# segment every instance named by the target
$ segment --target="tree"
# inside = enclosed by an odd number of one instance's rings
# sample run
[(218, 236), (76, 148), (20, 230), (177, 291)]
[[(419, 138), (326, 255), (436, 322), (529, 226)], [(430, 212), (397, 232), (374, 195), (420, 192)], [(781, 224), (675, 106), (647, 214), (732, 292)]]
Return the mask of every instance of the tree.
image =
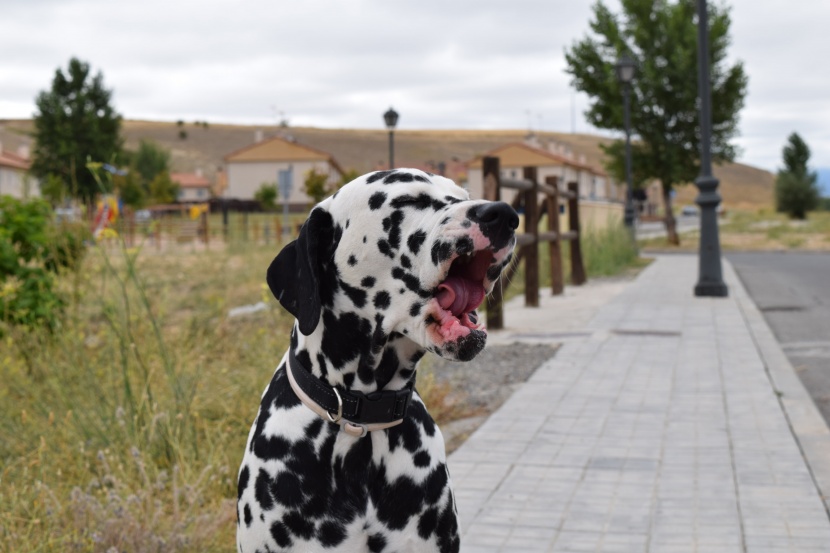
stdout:
[(272, 211), (276, 210), (276, 201), (278, 196), (278, 192), (276, 183), (263, 182), (260, 187), (255, 193), (254, 198), (265, 211)]
[[(594, 18), (589, 24), (593, 33), (566, 49), (566, 70), (577, 90), (587, 93), (592, 99), (585, 118), (597, 128), (623, 130), (622, 85), (615, 79), (614, 64), (626, 52), (636, 61), (638, 69), (631, 87), (631, 131), (639, 139), (632, 142), (632, 157), (635, 173), (660, 180), (665, 207), (667, 232), (672, 243), (679, 243), (671, 202), (673, 187), (693, 181), (699, 172), (699, 154), (700, 132), (697, 96), (697, 32), (694, 0), (622, 0), (622, 15), (613, 14), (600, 0), (593, 6)], [(747, 78), (740, 62), (730, 65), (726, 62), (730, 23), (728, 7), (709, 5), (709, 24), (712, 112), (711, 153), (714, 162), (733, 160), (737, 150), (729, 141), (737, 134), (738, 114), (743, 105), (747, 87)], [(610, 160), (609, 169), (618, 179), (622, 175), (615, 170), (623, 167), (623, 148), (616, 144), (604, 149)]]
[(161, 172), (151, 182), (149, 186), (149, 198), (152, 203), (161, 204), (165, 204), (174, 203), (178, 196), (179, 186), (172, 181), (168, 172)]
[(807, 164), (811, 154), (808, 146), (797, 133), (792, 133), (788, 139), (788, 143), (783, 149), (784, 169), (778, 172), (775, 189), (777, 211), (787, 213), (791, 218), (805, 219), (807, 212), (819, 208), (820, 202), (820, 195), (817, 183), (818, 178), (816, 173), (808, 170)]
[(153, 181), (158, 174), (170, 171), (170, 162), (171, 156), (170, 152), (151, 140), (141, 140), (137, 151), (132, 156), (132, 160), (131, 165), (140, 177), (142, 185), (149, 191), (149, 183)]
[(313, 199), (314, 203), (318, 203), (331, 193), (328, 184), (328, 177), (325, 173), (319, 172), (313, 167), (306, 175), (304, 183), (304, 189), (306, 194)]
[(37, 112), (34, 118), (36, 144), (34, 150), (31, 171), (38, 178), (45, 179), (53, 174), (69, 186), (69, 194), (90, 202), (99, 191), (96, 182), (86, 167), (87, 160), (110, 160), (120, 152), (122, 143), (120, 135), (121, 117), (111, 105), (112, 92), (104, 87), (102, 72), (92, 77), (89, 64), (72, 57), (69, 63), (66, 75), (59, 67), (55, 73), (51, 90), (40, 92), (36, 99)]

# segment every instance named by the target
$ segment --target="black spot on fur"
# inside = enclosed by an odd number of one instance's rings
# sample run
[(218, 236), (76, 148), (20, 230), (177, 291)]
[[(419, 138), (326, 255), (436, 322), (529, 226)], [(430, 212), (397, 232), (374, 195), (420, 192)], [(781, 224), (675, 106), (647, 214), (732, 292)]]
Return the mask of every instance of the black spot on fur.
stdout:
[(456, 242), (455, 247), (456, 253), (460, 255), (464, 255), (470, 253), (474, 251), (474, 244), (472, 239), (468, 237), (460, 237)]
[(377, 243), (378, 250), (384, 255), (394, 260), (395, 255), (389, 242), (385, 239), (379, 239)]
[(273, 483), (271, 493), (278, 502), (288, 507), (299, 507), (303, 497), (299, 478), (294, 473), (288, 472), (280, 472), (277, 476)]
[(416, 302), (412, 304), (410, 308), (409, 313), (411, 317), (415, 317), (420, 314), (421, 308), (422, 308), (422, 304), (420, 302)]
[(387, 171), (379, 171), (372, 174), (366, 179), (366, 184), (370, 184), (382, 179), (394, 172), (394, 170), (389, 170)]
[(444, 198), (448, 203), (453, 204), (460, 203), (462, 200), (458, 198), (448, 195), (447, 194)]
[(406, 272), (401, 267), (395, 267), (392, 271), (393, 278), (403, 281), (404, 285), (411, 291), (416, 293), (423, 298), (430, 298), (431, 296), (430, 292), (421, 289), (419, 279), (415, 276)]
[(374, 300), (374, 304), (376, 308), (383, 310), (387, 309), (390, 305), (391, 301), (391, 298), (388, 292), (384, 291), (380, 291), (375, 295)]
[(413, 375), (415, 371), (411, 369), (401, 369), (397, 372), (402, 379), (409, 380), (412, 375)]
[(466, 220), (462, 221), (461, 226), (464, 228), (469, 228), (472, 226), (472, 222), (468, 219), (464, 219)]
[(382, 553), (387, 544), (385, 537), (381, 534), (377, 533), (379, 534), (374, 534), (368, 537), (367, 542), (367, 547), (371, 553)]
[(362, 240), (362, 241), (364, 244), (367, 243), (367, 236), (364, 236)]
[(452, 244), (450, 242), (436, 241), (431, 248), (431, 258), (434, 265), (438, 265), (446, 261), (452, 256), (453, 250)]
[(270, 531), (271, 535), (279, 547), (288, 547), (292, 544), (292, 540), (286, 527), (281, 521), (275, 521), (271, 526)]
[(250, 476), (249, 466), (245, 465), (240, 472), (238, 483), (238, 500), (240, 499), (245, 489), (247, 488)]
[(402, 266), (405, 268), (410, 269), (412, 266), (410, 259), (405, 255), (401, 255), (400, 261)]
[(440, 462), (429, 475), (425, 481), (426, 499), (428, 503), (436, 503), (440, 498), (442, 493), (448, 482), (446, 465)]
[(343, 376), (343, 378), (344, 384), (346, 388), (351, 388), (354, 382), (355, 377), (355, 373), (348, 373)]
[(245, 522), (246, 527), (250, 527), (253, 518), (252, 515), (250, 507), (248, 503), (246, 503), (243, 510), (244, 524)]
[(438, 521), (438, 510), (432, 506), (421, 515), (418, 525), (418, 533), (421, 538), (427, 541), (435, 531)]
[(342, 525), (332, 521), (326, 521), (320, 525), (319, 537), (321, 544), (325, 547), (334, 547), (340, 544), (346, 537), (346, 533), (344, 528)]
[(324, 378), (328, 373), (328, 365), (326, 357), (319, 352), (317, 355), (317, 360), (321, 373)]
[(427, 184), (432, 184), (432, 182), (427, 178), (421, 175), (413, 175), (414, 180), (420, 182), (429, 183)]
[(257, 502), (263, 510), (270, 510), (274, 504), (273, 498), (271, 495), (270, 487), (271, 479), (267, 472), (263, 469), (260, 469), (255, 482), (255, 498)]
[(422, 193), (416, 196), (409, 195), (407, 194), (399, 196), (390, 201), (390, 205), (395, 208), (410, 207), (419, 210), (425, 210), (430, 208), (435, 211), (442, 209), (447, 205), (446, 203), (436, 199), (426, 193)]
[(291, 445), (289, 441), (282, 437), (278, 436), (267, 436), (263, 434), (259, 434), (254, 442), (254, 454), (258, 457), (264, 460), (273, 460), (282, 459), (288, 452)]
[(324, 328), (322, 342), (322, 351), (329, 359), (335, 368), (341, 367), (346, 363), (356, 358), (360, 352), (368, 349), (370, 336), (372, 331), (370, 322), (351, 312), (342, 313), (339, 317), (328, 310), (324, 310), (323, 317)]
[(374, 286), (376, 280), (374, 277), (369, 276), (365, 277), (361, 280), (361, 286), (366, 288), (370, 288)]
[(409, 236), (407, 240), (407, 244), (409, 249), (412, 253), (417, 255), (419, 251), (421, 246), (426, 239), (426, 234), (423, 230), (418, 230)]
[(431, 461), (431, 458), (428, 452), (421, 450), (415, 454), (413, 458), (413, 462), (416, 467), (428, 467)]
[(314, 524), (304, 517), (297, 511), (290, 511), (283, 516), (283, 522), (288, 529), (294, 534), (306, 540), (310, 540), (314, 532)]
[(356, 307), (361, 308), (365, 305), (367, 298), (367, 293), (363, 289), (353, 287), (346, 283), (340, 280), (340, 285), (345, 293)]
[(347, 262), (349, 266), (354, 266), (357, 264), (357, 260), (354, 255), (350, 255), (347, 261)]
[[(422, 509), (424, 498), (423, 489), (407, 476), (400, 476), (383, 488), (377, 487), (372, 488), (372, 499), (376, 506), (378, 519), (392, 530), (399, 530), (405, 527), (410, 517), (416, 515)], [(387, 479), (385, 467), (381, 466), (378, 472), (378, 480)]]
[(414, 179), (412, 174), (405, 172), (396, 171), (391, 174), (385, 177), (382, 184), (392, 184), (397, 182), (408, 183), (413, 182)]
[(386, 200), (387, 196), (386, 193), (380, 191), (375, 193), (370, 197), (369, 202), (369, 206), (371, 210), (376, 210), (380, 208)]

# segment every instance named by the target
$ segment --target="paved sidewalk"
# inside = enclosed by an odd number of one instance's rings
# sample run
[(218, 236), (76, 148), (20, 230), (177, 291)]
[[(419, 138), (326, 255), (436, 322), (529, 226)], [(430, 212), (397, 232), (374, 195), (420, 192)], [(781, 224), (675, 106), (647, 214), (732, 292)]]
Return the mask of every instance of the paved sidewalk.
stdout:
[(830, 434), (787, 362), (763, 321), (728, 264), (724, 268), (730, 298), (694, 298), (692, 292), (697, 276), (696, 256), (662, 256), (633, 281), (607, 293), (605, 302), (581, 328), (561, 328), (569, 313), (588, 319), (572, 298), (559, 301), (534, 320), (509, 309), (505, 315), (507, 325), (520, 320), (525, 327), (499, 334), (497, 340), (532, 339), (548, 340), (567, 334), (563, 347), (451, 457), (449, 462), (462, 524), (462, 552), (529, 551), (578, 552), (830, 552), (830, 520), (819, 488), (830, 491)]

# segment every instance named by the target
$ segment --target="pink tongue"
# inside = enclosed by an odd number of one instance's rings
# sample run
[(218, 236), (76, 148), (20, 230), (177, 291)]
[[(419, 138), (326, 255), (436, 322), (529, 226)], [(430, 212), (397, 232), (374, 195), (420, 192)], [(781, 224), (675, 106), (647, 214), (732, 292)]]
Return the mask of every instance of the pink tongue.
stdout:
[(470, 312), (476, 309), (483, 300), (485, 293), (484, 289), (481, 285), (469, 280), (457, 276), (453, 276), (448, 278), (438, 286), (439, 290), (436, 297), (440, 306), (444, 309), (450, 311), (454, 316), (458, 317), (464, 313)]

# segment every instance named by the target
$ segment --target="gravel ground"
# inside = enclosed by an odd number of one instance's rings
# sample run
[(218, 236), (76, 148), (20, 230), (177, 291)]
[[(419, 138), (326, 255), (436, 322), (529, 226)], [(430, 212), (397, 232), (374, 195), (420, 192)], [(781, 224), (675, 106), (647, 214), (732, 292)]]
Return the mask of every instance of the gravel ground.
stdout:
[(432, 370), (438, 382), (448, 382), (452, 388), (455, 401), (464, 401), (466, 410), (477, 413), (477, 415), (442, 424), (441, 428), (445, 438), (448, 452), (453, 451), (479, 426), (485, 421), (488, 415), (500, 407), (521, 384), (528, 380), (540, 365), (555, 355), (558, 345), (511, 344), (488, 347), (472, 361), (466, 363), (449, 361), (433, 356), (424, 360), (427, 370)]

